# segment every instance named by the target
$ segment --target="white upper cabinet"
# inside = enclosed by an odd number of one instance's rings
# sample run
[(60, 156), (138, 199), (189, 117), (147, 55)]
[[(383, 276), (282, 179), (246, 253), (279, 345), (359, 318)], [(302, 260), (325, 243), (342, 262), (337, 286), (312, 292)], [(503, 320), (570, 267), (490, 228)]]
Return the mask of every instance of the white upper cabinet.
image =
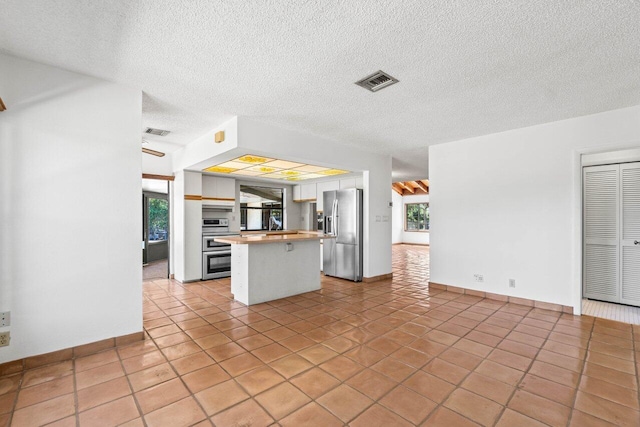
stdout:
[(235, 180), (231, 178), (223, 178), (206, 175), (202, 175), (202, 189), (203, 205), (212, 203), (219, 204), (226, 204), (235, 205)]
[(305, 201), (316, 201), (316, 183), (312, 184), (305, 184), (295, 185), (293, 188), (293, 200), (302, 202)]
[(316, 198), (316, 185), (315, 183), (313, 184), (302, 184), (301, 187), (301, 199), (304, 200), (315, 200)]

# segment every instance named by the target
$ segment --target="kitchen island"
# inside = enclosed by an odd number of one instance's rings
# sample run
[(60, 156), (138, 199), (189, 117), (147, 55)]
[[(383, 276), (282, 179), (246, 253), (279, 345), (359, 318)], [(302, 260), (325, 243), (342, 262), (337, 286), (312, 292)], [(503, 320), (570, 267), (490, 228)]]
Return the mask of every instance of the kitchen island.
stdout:
[(256, 234), (248, 234), (238, 237), (218, 237), (214, 241), (231, 244), (231, 290), (236, 300), (246, 305), (257, 304), (320, 289), (320, 271), (318, 267), (318, 260), (320, 256), (320, 240), (333, 237), (316, 232), (287, 232)]

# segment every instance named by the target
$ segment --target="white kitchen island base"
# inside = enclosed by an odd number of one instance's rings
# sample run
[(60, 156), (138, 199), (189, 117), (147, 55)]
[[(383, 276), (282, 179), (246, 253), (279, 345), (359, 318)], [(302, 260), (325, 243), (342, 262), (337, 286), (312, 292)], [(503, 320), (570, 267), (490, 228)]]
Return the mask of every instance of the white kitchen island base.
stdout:
[(301, 240), (277, 240), (259, 244), (232, 244), (231, 263), (231, 290), (236, 300), (246, 305), (250, 305), (270, 301), (320, 289), (320, 272), (317, 261), (320, 255), (319, 239)]

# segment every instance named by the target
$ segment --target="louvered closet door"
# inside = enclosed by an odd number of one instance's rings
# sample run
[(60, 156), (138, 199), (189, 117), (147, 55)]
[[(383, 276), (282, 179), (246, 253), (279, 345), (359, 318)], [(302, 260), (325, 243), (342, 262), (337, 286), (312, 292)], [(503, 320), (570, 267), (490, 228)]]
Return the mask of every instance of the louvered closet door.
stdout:
[(619, 165), (589, 166), (584, 168), (584, 258), (584, 296), (588, 298), (620, 303), (619, 268)]
[(622, 223), (621, 250), (621, 302), (627, 304), (640, 305), (640, 163), (620, 164), (620, 171), (621, 194), (622, 204), (621, 208)]

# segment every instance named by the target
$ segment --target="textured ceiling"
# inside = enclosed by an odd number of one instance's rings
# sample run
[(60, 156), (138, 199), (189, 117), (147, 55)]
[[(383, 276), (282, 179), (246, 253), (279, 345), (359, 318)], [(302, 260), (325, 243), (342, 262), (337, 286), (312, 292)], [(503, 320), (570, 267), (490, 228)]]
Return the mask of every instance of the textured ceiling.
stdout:
[[(640, 104), (640, 2), (631, 0), (567, 1), (376, 1), (372, 0), (328, 1), (254, 1), (0, 0), (0, 51), (44, 63), (138, 87), (144, 91), (143, 125), (173, 131), (165, 138), (149, 137), (153, 149), (173, 151), (233, 116), (244, 115), (281, 126), (329, 136), (339, 141), (394, 156), (394, 181), (427, 177), (427, 145)], [(377, 93), (368, 92), (352, 83), (381, 68), (401, 82)]]

